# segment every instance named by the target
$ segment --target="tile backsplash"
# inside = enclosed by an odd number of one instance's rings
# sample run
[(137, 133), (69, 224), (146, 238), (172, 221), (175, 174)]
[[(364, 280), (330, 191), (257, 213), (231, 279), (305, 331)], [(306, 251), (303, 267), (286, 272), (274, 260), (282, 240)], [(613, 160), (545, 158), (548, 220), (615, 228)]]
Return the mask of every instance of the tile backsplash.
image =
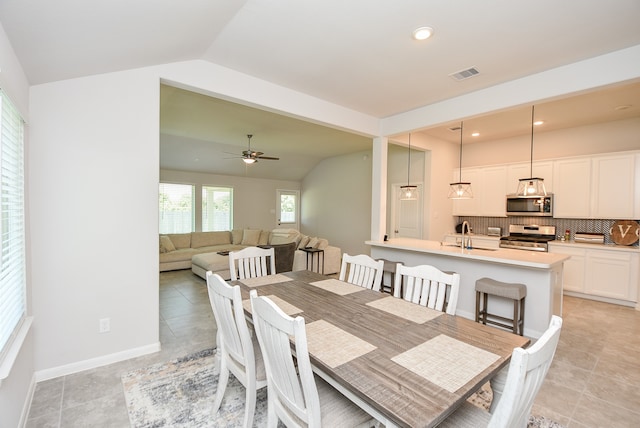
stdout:
[[(565, 230), (570, 230), (570, 239), (573, 240), (576, 232), (599, 233), (604, 233), (605, 244), (613, 244), (610, 234), (610, 230), (616, 220), (600, 219), (561, 219), (545, 217), (470, 217), (462, 216), (458, 218), (459, 222), (468, 221), (474, 233), (481, 234), (487, 234), (487, 227), (501, 227), (503, 235), (508, 235), (508, 228), (510, 224), (540, 225), (549, 226), (556, 226), (556, 236), (564, 235)], [(638, 241), (633, 245), (638, 247)]]

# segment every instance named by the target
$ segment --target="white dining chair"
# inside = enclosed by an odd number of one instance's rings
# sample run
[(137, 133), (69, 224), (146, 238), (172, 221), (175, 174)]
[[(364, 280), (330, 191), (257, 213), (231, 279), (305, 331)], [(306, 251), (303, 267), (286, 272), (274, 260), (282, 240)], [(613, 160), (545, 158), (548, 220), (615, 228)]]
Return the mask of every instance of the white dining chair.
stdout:
[(265, 368), (259, 345), (256, 338), (250, 335), (246, 320), (239, 286), (230, 286), (218, 275), (208, 271), (206, 275), (209, 298), (217, 326), (217, 339), (219, 374), (219, 379), (212, 412), (216, 413), (220, 408), (227, 385), (230, 371), (246, 389), (245, 413), (242, 427), (251, 428), (255, 412), (257, 391), (267, 385)]
[(240, 279), (244, 279), (263, 276), (276, 273), (275, 264), (275, 252), (273, 247), (269, 248), (247, 247), (241, 250), (229, 252), (229, 257), (230, 277), (232, 281)]
[[(250, 291), (253, 321), (265, 362), (268, 388), (267, 392), (268, 406), (267, 427), (276, 428), (279, 419), (288, 427), (306, 427), (310, 428), (370, 426), (374, 424), (370, 416), (312, 372), (309, 356), (304, 318), (300, 316), (293, 318), (285, 314), (273, 301), (266, 297), (259, 297), (256, 290)], [(295, 343), (293, 352), (289, 341), (292, 336)]]
[(460, 275), (456, 273), (446, 273), (430, 265), (421, 265), (412, 267), (401, 264), (396, 264), (394, 297), (400, 297), (408, 301), (437, 310), (446, 312), (447, 314), (454, 315), (456, 310), (458, 298), (460, 282)]
[(384, 260), (376, 260), (364, 254), (352, 256), (344, 252), (342, 258), (342, 262), (339, 276), (339, 280), (370, 289), (376, 291), (380, 291), (383, 276), (384, 264)]
[(556, 350), (562, 324), (562, 318), (553, 315), (549, 327), (536, 343), (526, 349), (520, 348), (514, 348), (510, 362), (504, 390), (494, 411), (490, 413), (466, 401), (438, 427), (461, 428), (467, 427), (514, 428), (526, 428), (534, 400), (544, 380)]

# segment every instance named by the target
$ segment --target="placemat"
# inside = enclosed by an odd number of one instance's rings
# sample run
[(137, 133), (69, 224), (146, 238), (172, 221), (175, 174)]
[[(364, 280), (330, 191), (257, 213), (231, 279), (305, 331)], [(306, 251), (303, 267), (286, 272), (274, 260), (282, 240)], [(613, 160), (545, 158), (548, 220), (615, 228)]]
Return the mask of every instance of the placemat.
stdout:
[(456, 391), (500, 358), (496, 355), (442, 334), (428, 341), (392, 358), (393, 361), (433, 383), (452, 393)]
[(312, 285), (318, 287), (335, 294), (341, 295), (345, 295), (361, 291), (365, 289), (365, 288), (332, 278), (333, 279), (329, 279), (310, 283)]
[(245, 285), (249, 287), (255, 287), (277, 283), (287, 282), (288, 281), (292, 281), (292, 278), (290, 278), (281, 274), (276, 274), (274, 275), (269, 275), (251, 278), (239, 280), (241, 282)]
[[(287, 315), (291, 316), (304, 312), (300, 309), (275, 295), (269, 295), (265, 297), (267, 297), (273, 301), (279, 308), (283, 310)], [(243, 300), (243, 307), (250, 313), (252, 313), (250, 299), (245, 299), (247, 300)]]
[(319, 320), (306, 325), (306, 329), (309, 353), (313, 355), (332, 368), (336, 367), (361, 356), (376, 349), (375, 346), (331, 324), (323, 320)]
[(444, 313), (405, 300), (400, 298), (390, 296), (367, 303), (367, 305), (402, 318), (421, 324), (431, 320), (443, 314)]

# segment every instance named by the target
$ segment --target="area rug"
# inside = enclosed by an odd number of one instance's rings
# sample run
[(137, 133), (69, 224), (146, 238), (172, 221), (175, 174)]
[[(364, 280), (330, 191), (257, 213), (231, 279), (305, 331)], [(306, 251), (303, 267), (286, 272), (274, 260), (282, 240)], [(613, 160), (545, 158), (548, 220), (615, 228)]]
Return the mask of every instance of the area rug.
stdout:
[[(190, 427), (240, 427), (244, 416), (245, 388), (231, 375), (220, 410), (214, 414), (211, 409), (218, 381), (218, 374), (215, 364), (215, 349), (207, 349), (196, 353), (164, 363), (160, 363), (122, 375), (122, 382), (131, 426), (135, 428)], [(267, 404), (265, 388), (257, 392), (257, 404), (253, 427), (266, 427)], [(492, 397), (490, 388), (486, 386), (468, 400), (476, 405), (488, 410)], [(531, 416), (527, 428), (562, 428), (562, 426), (543, 417)]]

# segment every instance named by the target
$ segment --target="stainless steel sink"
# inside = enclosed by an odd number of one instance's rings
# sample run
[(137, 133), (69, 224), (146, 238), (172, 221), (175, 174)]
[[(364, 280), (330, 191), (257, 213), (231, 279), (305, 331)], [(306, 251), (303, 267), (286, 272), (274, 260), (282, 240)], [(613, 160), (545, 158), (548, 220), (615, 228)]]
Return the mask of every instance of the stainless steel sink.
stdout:
[[(473, 250), (492, 251), (497, 251), (497, 249), (493, 248), (484, 248), (476, 247), (472, 247), (470, 248), (465, 248), (465, 249), (469, 250)], [(462, 248), (461, 247), (461, 245), (459, 244), (441, 244), (441, 246), (448, 247)]]

